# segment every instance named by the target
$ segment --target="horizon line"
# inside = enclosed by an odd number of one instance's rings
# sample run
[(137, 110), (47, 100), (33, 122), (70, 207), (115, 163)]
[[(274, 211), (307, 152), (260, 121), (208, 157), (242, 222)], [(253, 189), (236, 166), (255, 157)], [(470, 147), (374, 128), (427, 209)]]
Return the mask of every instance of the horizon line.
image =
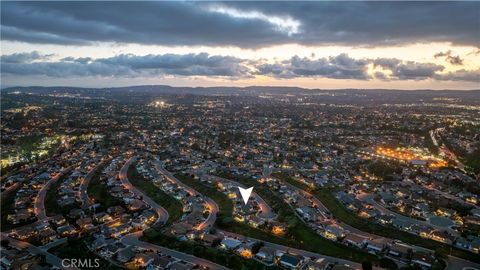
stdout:
[(389, 88), (312, 88), (296, 86), (265, 86), (259, 85), (241, 86), (176, 86), (164, 84), (141, 84), (137, 85), (120, 86), (104, 87), (98, 87), (76, 86), (55, 85), (49, 86), (40, 86), (36, 85), (24, 86), (10, 86), (0, 87), (0, 91), (7, 90), (14, 88), (27, 88), (31, 87), (40, 88), (64, 88), (97, 89), (116, 89), (120, 88), (143, 87), (151, 87), (160, 86), (174, 88), (187, 88), (194, 89), (198, 88), (202, 89), (225, 88), (234, 88), (239, 89), (256, 88), (254, 87), (263, 88), (295, 88), (300, 90), (315, 91), (327, 91), (350, 90), (376, 90), (399, 91), (460, 91), (464, 92), (469, 91), (480, 91), (480, 88), (476, 89), (429, 89), (425, 88), (413, 89)]

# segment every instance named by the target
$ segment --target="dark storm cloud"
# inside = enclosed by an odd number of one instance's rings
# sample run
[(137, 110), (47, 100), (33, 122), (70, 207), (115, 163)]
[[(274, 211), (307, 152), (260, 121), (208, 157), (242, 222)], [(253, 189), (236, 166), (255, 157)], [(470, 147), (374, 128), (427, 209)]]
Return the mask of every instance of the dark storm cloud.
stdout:
[(6, 40), (17, 40), (35, 43), (76, 44), (84, 44), (97, 41), (148, 44), (175, 45), (222, 45), (229, 44), (243, 46), (258, 46), (253, 42), (257, 40), (264, 44), (272, 44), (283, 39), (284, 34), (273, 31), (271, 25), (260, 20), (251, 19), (247, 20), (233, 19), (229, 16), (210, 12), (203, 9), (201, 4), (178, 2), (87, 2), (44, 2), (40, 3), (24, 2), (2, 2), (2, 27), (2, 38)]
[(165, 75), (192, 76), (227, 76), (233, 78), (250, 76), (250, 72), (245, 65), (245, 60), (227, 56), (212, 56), (206, 53), (192, 54), (180, 55), (172, 54), (139, 56), (122, 54), (114, 57), (97, 59), (66, 57), (57, 62), (33, 62), (25, 57), (23, 61), (17, 61), (15, 62), (9, 61), (17, 55), (10, 55), (2, 56), (2, 61), (1, 65), (3, 73), (19, 75), (42, 75), (51, 77), (92, 76), (98, 76), (107, 77), (111, 76), (120, 77), (148, 76)]
[[(266, 2), (226, 2), (222, 3), (202, 2), (88, 2), (1, 2), (2, 28), (1, 32), (3, 40), (16, 40), (35, 43), (74, 44), (87, 44), (100, 41), (148, 44), (177, 45), (191, 45), (255, 47), (289, 43), (308, 44), (383, 45), (400, 44), (412, 42), (445, 41), (460, 44), (480, 46), (480, 2), (441, 2), (437, 3), (409, 2), (391, 2), (387, 3), (375, 2), (284, 2), (280, 3)], [(266, 19), (272, 17), (299, 22), (298, 31), (287, 32), (281, 30), (282, 26)], [(233, 10), (233, 14), (211, 11), (217, 7)], [(267, 16), (252, 16), (253, 12)]]

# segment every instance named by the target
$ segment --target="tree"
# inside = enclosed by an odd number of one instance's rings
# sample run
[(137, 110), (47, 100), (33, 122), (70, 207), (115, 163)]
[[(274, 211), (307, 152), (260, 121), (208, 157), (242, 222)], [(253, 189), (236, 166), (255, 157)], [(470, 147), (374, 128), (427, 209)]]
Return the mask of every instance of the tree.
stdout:
[(255, 254), (259, 252), (260, 248), (264, 246), (264, 243), (260, 241), (258, 242), (257, 242), (252, 246), (252, 250), (251, 248), (253, 254)]
[(419, 265), (415, 264), (416, 265), (410, 265), (402, 267), (401, 270), (422, 270), (422, 269)]
[(401, 167), (395, 164), (392, 164), (380, 161), (379, 161), (372, 163), (367, 166), (367, 170), (371, 173), (388, 181), (389, 180), (393, 179), (390, 175), (396, 174), (400, 174), (402, 169), (401, 168)]
[(9, 244), (9, 240), (8, 239), (4, 239), (0, 241), (0, 245), (5, 248), (7, 248)]
[(447, 255), (441, 248), (437, 248), (435, 251), (434, 256), (438, 259), (447, 259)]
[(363, 263), (362, 261), (362, 269), (365, 270), (372, 270), (372, 263), (368, 261), (364, 261)]
[(293, 228), (297, 226), (298, 225), (298, 221), (296, 217), (289, 215), (291, 216), (287, 216), (286, 221), (288, 229), (289, 228)]
[(210, 246), (215, 247), (216, 247), (220, 245), (222, 240), (221, 238), (217, 238), (212, 241), (212, 245)]
[(391, 270), (398, 269), (398, 268), (397, 264), (392, 260), (388, 258), (381, 258), (379, 262), (380, 267), (388, 269), (393, 269)]

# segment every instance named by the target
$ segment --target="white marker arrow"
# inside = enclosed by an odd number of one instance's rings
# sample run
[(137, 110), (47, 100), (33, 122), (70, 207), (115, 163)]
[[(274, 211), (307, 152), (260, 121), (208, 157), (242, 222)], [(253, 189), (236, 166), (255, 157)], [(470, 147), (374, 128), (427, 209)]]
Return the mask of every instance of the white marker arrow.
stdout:
[(242, 197), (245, 204), (246, 205), (253, 190), (253, 187), (252, 187), (245, 189), (241, 187), (238, 187)]

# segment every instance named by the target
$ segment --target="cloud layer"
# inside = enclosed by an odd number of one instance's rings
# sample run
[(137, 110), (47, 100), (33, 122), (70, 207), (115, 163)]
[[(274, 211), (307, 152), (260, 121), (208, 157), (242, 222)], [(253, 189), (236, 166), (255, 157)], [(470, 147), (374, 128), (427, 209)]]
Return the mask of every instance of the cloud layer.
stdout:
[(91, 44), (97, 42), (110, 42), (167, 45), (186, 45), (258, 47), (290, 43), (313, 45), (335, 44), (376, 46), (381, 45), (395, 45), (416, 42), (444, 41), (463, 45), (480, 46), (479, 2), (388, 2), (351, 2), (347, 3), (323, 2), (285, 2), (281, 4), (270, 2), (226, 2), (222, 3), (202, 2), (118, 2), (114, 4), (110, 2), (1, 2), (1, 39), (37, 43), (76, 45)]
[(314, 59), (304, 57), (302, 58), (295, 56), (290, 59), (272, 64), (262, 64), (258, 65), (258, 74), (267, 75), (282, 78), (307, 77), (321, 77), (339, 79), (355, 79), (364, 80), (369, 79), (369, 75), (367, 73), (367, 67), (368, 61), (364, 59), (357, 60), (349, 57), (347, 54), (340, 54), (340, 55), (333, 57)]
[(76, 77), (89, 76), (112, 77), (154, 76), (163, 75), (190, 76), (219, 76), (233, 78), (249, 76), (249, 71), (245, 60), (240, 59), (228, 56), (213, 56), (206, 53), (178, 55), (179, 54), (172, 54), (137, 56), (130, 54), (123, 54), (112, 57), (99, 59), (66, 57), (58, 61), (53, 62), (39, 61), (45, 59), (45, 56), (37, 52), (33, 52), (28, 54), (22, 54), (2, 55), (1, 60), (2, 72), (7, 74), (24, 75), (41, 75), (51, 77)]
[(394, 58), (358, 59), (353, 58), (346, 54), (320, 58), (294, 56), (287, 60), (275, 61), (269, 61), (265, 59), (255, 60), (245, 59), (229, 56), (211, 55), (207, 53), (189, 54), (155, 54), (144, 55), (122, 54), (111, 57), (94, 59), (87, 57), (78, 58), (66, 57), (56, 61), (50, 60), (53, 55), (46, 55), (35, 51), (28, 53), (19, 53), (1, 56), (1, 69), (4, 74), (31, 76), (43, 76), (56, 78), (83, 77), (157, 77), (168, 76), (187, 77), (192, 76), (221, 77), (235, 80), (263, 76), (280, 79), (307, 78), (318, 78), (368, 80), (377, 79), (386, 81), (403, 80), (417, 80), (460, 81), (480, 82), (480, 69), (474, 70), (467, 70), (463, 69), (455, 72), (444, 72), (445, 67), (437, 64), (406, 61)]

